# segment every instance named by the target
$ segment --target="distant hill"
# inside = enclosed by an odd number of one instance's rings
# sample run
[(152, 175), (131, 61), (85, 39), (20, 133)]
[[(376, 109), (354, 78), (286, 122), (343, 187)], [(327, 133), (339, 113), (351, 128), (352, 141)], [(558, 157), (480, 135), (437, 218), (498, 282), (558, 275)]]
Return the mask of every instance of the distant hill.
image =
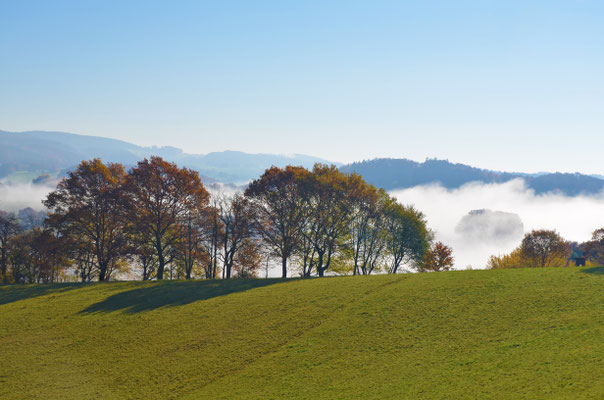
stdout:
[(61, 175), (77, 166), (81, 160), (99, 157), (105, 161), (118, 162), (132, 167), (137, 161), (152, 155), (161, 156), (165, 159), (198, 171), (206, 182), (218, 181), (228, 183), (243, 183), (259, 176), (264, 170), (272, 165), (283, 166), (290, 164), (299, 165), (309, 168), (317, 162), (332, 163), (327, 160), (299, 154), (289, 156), (272, 154), (252, 154), (236, 151), (215, 152), (207, 154), (188, 154), (175, 147), (143, 147), (120, 140), (61, 132), (38, 131), (16, 132), (0, 131), (0, 178), (10, 177), (29, 181), (41, 174)]
[(546, 173), (532, 174), (499, 172), (477, 168), (462, 164), (454, 163), (445, 160), (429, 159), (422, 163), (406, 159), (381, 158), (344, 165), (340, 169), (345, 172), (356, 172), (369, 182), (386, 190), (403, 189), (426, 184), (437, 183), (448, 189), (454, 189), (471, 182), (494, 183), (501, 183), (520, 178), (524, 179), (529, 187), (539, 194), (550, 192), (557, 192), (572, 196), (583, 194), (596, 194), (604, 190), (604, 180), (597, 177), (575, 173)]
[[(320, 158), (304, 155), (251, 154), (238, 151), (227, 151), (204, 154), (189, 154), (176, 147), (145, 147), (114, 139), (61, 132), (39, 131), (15, 132), (0, 131), (0, 180), (14, 182), (50, 181), (73, 169), (83, 160), (99, 157), (105, 161), (118, 162), (130, 167), (143, 158), (158, 155), (165, 159), (198, 171), (205, 183), (223, 182), (229, 184), (242, 184), (261, 175), (270, 166), (300, 165), (310, 169), (316, 163), (339, 164)], [(521, 177), (536, 193), (559, 192), (571, 196), (582, 194), (595, 194), (604, 190), (604, 179), (596, 175), (591, 176), (579, 174), (555, 173), (544, 173), (532, 174), (499, 172), (477, 168), (462, 164), (455, 164), (445, 160), (428, 159), (422, 163), (406, 159), (381, 158), (349, 164), (340, 167), (342, 171), (359, 173), (370, 183), (388, 190), (408, 188), (425, 184), (438, 183), (449, 189), (457, 188), (469, 182), (501, 183)]]

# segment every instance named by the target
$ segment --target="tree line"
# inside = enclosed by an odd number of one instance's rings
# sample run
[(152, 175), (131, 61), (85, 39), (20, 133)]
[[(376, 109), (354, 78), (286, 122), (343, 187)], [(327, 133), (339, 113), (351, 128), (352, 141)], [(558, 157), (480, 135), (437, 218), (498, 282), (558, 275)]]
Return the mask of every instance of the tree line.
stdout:
[(242, 192), (229, 195), (208, 192), (197, 172), (166, 161), (159, 157), (142, 160), (128, 170), (119, 163), (104, 163), (99, 159), (84, 161), (64, 178), (43, 202), (48, 212), (42, 223), (25, 229), (18, 215), (0, 211), (0, 272), (3, 283), (53, 282), (76, 279), (83, 282), (110, 280), (122, 275), (144, 279), (208, 279), (258, 276), (261, 269), (278, 262), (283, 278), (295, 274), (305, 277), (341, 274), (366, 275), (377, 272), (397, 273), (407, 268), (422, 271), (450, 269), (453, 264), (451, 249), (441, 243), (434, 243), (423, 214), (412, 206), (403, 206), (384, 191), (366, 183), (359, 175), (340, 172), (335, 166), (317, 164), (312, 170), (294, 166), (269, 168)]
[(554, 230), (533, 230), (525, 235), (520, 245), (509, 254), (497, 256), (491, 256), (487, 265), (488, 269), (523, 268), (535, 268), (569, 266), (573, 262), (576, 266), (597, 265), (604, 265), (604, 227), (593, 231), (591, 240), (581, 243), (568, 241)]

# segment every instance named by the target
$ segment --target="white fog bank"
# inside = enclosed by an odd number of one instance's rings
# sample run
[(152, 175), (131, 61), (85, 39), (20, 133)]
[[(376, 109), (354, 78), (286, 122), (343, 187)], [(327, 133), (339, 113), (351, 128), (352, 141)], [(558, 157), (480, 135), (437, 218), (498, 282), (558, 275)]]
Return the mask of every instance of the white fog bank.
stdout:
[(604, 226), (604, 195), (570, 197), (560, 194), (536, 195), (533, 190), (526, 187), (523, 180), (519, 179), (502, 184), (490, 184), (470, 183), (458, 189), (449, 190), (438, 185), (420, 186), (408, 189), (391, 191), (402, 204), (413, 204), (426, 215), (429, 227), (435, 231), (437, 239), (451, 246), (454, 251), (456, 268), (462, 269), (470, 265), (474, 268), (484, 268), (489, 256), (508, 253), (520, 244), (521, 235), (502, 236), (500, 240), (485, 237), (483, 241), (475, 235), (464, 234), (467, 230), (456, 229), (459, 223), (470, 211), (484, 209), (514, 214), (520, 218), (526, 232), (535, 229), (556, 229), (565, 239), (580, 242), (588, 240), (593, 230)]
[(54, 186), (27, 184), (0, 184), (0, 210), (9, 211), (17, 211), (24, 208), (30, 207), (38, 211), (45, 209), (41, 201), (55, 188)]
[[(413, 204), (426, 215), (430, 229), (434, 230), (437, 239), (453, 247), (456, 267), (462, 269), (470, 265), (474, 268), (484, 268), (489, 256), (507, 253), (519, 245), (523, 233), (535, 229), (555, 229), (568, 240), (580, 242), (588, 240), (593, 230), (604, 226), (604, 195), (570, 197), (559, 194), (537, 195), (525, 186), (524, 181), (519, 179), (503, 184), (468, 184), (458, 189), (448, 190), (438, 185), (420, 186), (408, 189), (391, 191), (402, 204)], [(38, 210), (44, 209), (41, 202), (53, 188), (49, 186), (26, 184), (8, 185), (3, 183), (0, 187), (0, 210), (15, 211), (28, 207)], [(235, 191), (228, 187), (212, 188), (212, 193), (221, 192), (230, 196)], [(480, 215), (467, 216), (471, 210), (492, 210)]]

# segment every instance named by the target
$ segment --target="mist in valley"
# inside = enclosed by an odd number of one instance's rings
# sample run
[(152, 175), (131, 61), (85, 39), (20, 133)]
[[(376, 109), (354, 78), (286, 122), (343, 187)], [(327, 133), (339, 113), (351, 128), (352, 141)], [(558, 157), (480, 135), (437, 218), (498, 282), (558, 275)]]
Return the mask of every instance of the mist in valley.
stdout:
[[(483, 184), (473, 183), (465, 185), (458, 189), (449, 190), (439, 185), (419, 186), (402, 190), (395, 190), (391, 192), (402, 204), (413, 204), (426, 215), (429, 227), (434, 230), (436, 238), (453, 248), (456, 268), (463, 269), (469, 266), (476, 269), (485, 267), (490, 256), (508, 253), (519, 245), (523, 235), (519, 230), (519, 222), (525, 233), (535, 229), (555, 229), (567, 240), (582, 242), (590, 239), (592, 231), (604, 225), (604, 194), (572, 197), (554, 193), (538, 195), (526, 186), (523, 180), (518, 179), (506, 183), (498, 184)], [(474, 210), (487, 210), (487, 213), (468, 214)]]
[[(572, 197), (554, 193), (538, 195), (526, 186), (523, 180), (519, 179), (499, 184), (485, 184), (473, 183), (465, 185), (458, 189), (447, 189), (435, 184), (390, 191), (402, 204), (413, 204), (426, 215), (429, 227), (434, 231), (436, 240), (440, 240), (453, 248), (456, 268), (463, 269), (469, 266), (476, 269), (485, 267), (490, 256), (508, 253), (519, 245), (523, 234), (533, 229), (555, 229), (567, 240), (582, 242), (589, 239), (592, 231), (604, 225), (604, 194), (593, 196), (587, 195)], [(28, 207), (43, 211), (42, 201), (54, 187), (46, 185), (24, 184), (0, 184), (0, 210), (15, 211)], [(242, 188), (217, 184), (207, 188), (214, 195), (231, 196)]]
[(43, 210), (44, 208), (42, 202), (46, 197), (49, 192), (55, 189), (55, 186), (33, 184), (29, 183), (0, 183), (0, 210), (14, 212), (29, 207), (37, 211)]

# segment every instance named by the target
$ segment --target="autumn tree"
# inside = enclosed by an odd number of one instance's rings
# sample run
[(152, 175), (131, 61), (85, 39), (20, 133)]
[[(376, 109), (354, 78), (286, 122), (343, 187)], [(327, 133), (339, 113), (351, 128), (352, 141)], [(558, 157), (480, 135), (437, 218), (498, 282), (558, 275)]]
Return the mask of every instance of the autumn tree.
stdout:
[(263, 255), (259, 244), (250, 237), (243, 239), (235, 256), (233, 266), (233, 270), (237, 277), (242, 278), (258, 278), (258, 272), (262, 266), (263, 260)]
[(127, 208), (123, 185), (126, 178), (125, 168), (121, 164), (111, 163), (104, 165), (100, 159), (96, 159), (89, 161), (84, 161), (72, 172), (58, 184), (56, 190), (50, 193), (44, 203), (49, 210), (48, 223), (81, 249), (90, 249), (94, 255), (94, 262), (98, 270), (98, 281), (103, 281), (109, 278), (108, 272), (118, 259), (123, 257), (127, 244), (127, 227), (128, 219), (125, 212)]
[(436, 242), (425, 254), (424, 262), (418, 265), (418, 269), (420, 272), (433, 271), (447, 271), (453, 268), (454, 263), (453, 252), (451, 247), (445, 245), (441, 242)]
[[(554, 231), (540, 230), (526, 234), (520, 246), (513, 250), (511, 253), (497, 256), (491, 256), (487, 264), (487, 269), (527, 268), (540, 267), (544, 267), (556, 265), (567, 265), (568, 261), (568, 257), (571, 251), (571, 246)], [(594, 245), (595, 240), (578, 246), (586, 249), (586, 252), (592, 257), (594, 249), (589, 247)], [(595, 234), (593, 238), (598, 238)]]
[(561, 259), (566, 260), (570, 253), (570, 248), (568, 244), (556, 231), (550, 230), (535, 230), (526, 234), (522, 241), (520, 248), (523, 256), (530, 260), (532, 267), (548, 267), (553, 265), (553, 263)]
[(135, 231), (142, 236), (142, 240), (148, 243), (153, 247), (157, 261), (156, 279), (163, 279), (166, 266), (172, 263), (177, 255), (175, 246), (182, 237), (182, 224), (193, 210), (199, 210), (208, 206), (209, 194), (201, 182), (198, 173), (186, 168), (178, 168), (176, 164), (165, 161), (159, 157), (152, 157), (139, 162), (137, 166), (131, 169), (126, 182), (131, 203), (131, 219), (134, 223)]
[(16, 283), (51, 283), (59, 281), (61, 274), (69, 265), (68, 253), (66, 251), (64, 241), (57, 238), (52, 230), (35, 228), (24, 232), (12, 239), (12, 245), (14, 248), (10, 255), (13, 277)]
[(604, 244), (604, 228), (598, 228), (600, 229), (596, 229), (592, 234), (592, 240), (602, 244)]
[[(238, 254), (242, 250), (250, 250), (243, 247), (246, 243), (250, 249), (252, 245), (248, 240), (251, 235), (251, 231), (250, 227), (253, 219), (252, 210), (250, 204), (250, 200), (239, 194), (229, 197), (220, 194), (218, 200), (219, 206), (219, 214), (222, 227), (221, 238), (221, 255), (223, 266), (223, 278), (229, 279)], [(254, 253), (250, 251), (250, 256)]]
[(219, 250), (221, 246), (221, 240), (224, 229), (220, 216), (220, 201), (216, 196), (212, 196), (210, 200), (210, 204), (204, 211), (204, 230), (205, 234), (203, 243), (206, 255), (205, 260), (202, 264), (202, 268), (206, 279), (216, 279), (218, 272), (218, 268)]
[[(62, 240), (69, 258), (77, 276), (83, 283), (92, 281), (95, 277), (96, 272), (98, 272), (97, 268), (96, 257), (94, 249), (94, 244), (85, 240), (75, 240), (71, 237), (63, 237)], [(105, 280), (111, 276), (110, 271), (106, 271), (105, 276)]]
[(131, 253), (142, 269), (141, 273), (142, 277), (142, 280), (149, 280), (155, 277), (155, 275), (157, 268), (157, 259), (155, 254), (155, 250), (147, 241), (141, 240), (132, 249)]
[[(312, 242), (307, 235), (302, 235), (295, 250), (293, 254), (294, 260), (297, 266), (300, 270), (301, 276), (306, 278), (311, 276), (313, 269), (316, 255), (316, 251), (314, 247)], [(268, 271), (268, 258), (267, 261), (267, 265), (265, 269)]]
[(386, 246), (386, 241), (385, 216), (383, 212), (383, 206), (388, 196), (384, 190), (378, 191), (373, 185), (363, 184), (354, 199), (351, 205), (351, 217), (350, 221), (347, 247), (352, 255), (353, 267), (353, 275), (361, 274), (366, 275), (371, 274), (377, 267)]
[(383, 209), (385, 221), (386, 237), (386, 251), (389, 258), (388, 272), (393, 274), (398, 272), (401, 267), (406, 264), (420, 265), (423, 262), (425, 255), (429, 248), (432, 237), (431, 233), (428, 229), (424, 215), (412, 206), (404, 206), (399, 203), (393, 198), (388, 198), (384, 203)]
[(263, 239), (271, 250), (272, 254), (280, 259), (282, 268), (282, 277), (286, 279), (288, 260), (293, 254), (301, 240), (301, 230), (306, 214), (304, 206), (301, 182), (308, 174), (308, 170), (301, 167), (288, 166), (283, 169), (274, 166), (269, 169), (258, 179), (251, 182), (244, 193), (245, 197), (250, 200), (250, 205), (253, 215), (253, 227)]
[(314, 269), (319, 276), (324, 276), (339, 251), (343, 249), (353, 215), (353, 206), (363, 194), (366, 184), (358, 174), (345, 174), (341, 172), (334, 166), (316, 164), (311, 174), (306, 177), (304, 185), (304, 201), (306, 205), (303, 209), (308, 212), (306, 221), (302, 233), (312, 246), (314, 256), (311, 260), (310, 269)]
[(530, 267), (530, 261), (524, 255), (519, 247), (508, 254), (500, 255), (496, 256), (494, 255), (490, 257), (487, 263), (487, 269), (498, 269), (519, 268), (523, 268)]
[(191, 207), (185, 210), (182, 217), (179, 225), (181, 234), (175, 245), (176, 253), (176, 258), (184, 269), (185, 279), (192, 279), (193, 270), (196, 265), (207, 262), (208, 258), (203, 243), (206, 234), (204, 216), (205, 206), (203, 207)]
[(3, 211), (0, 211), (0, 277), (3, 283), (9, 283), (8, 268), (9, 244), (11, 240), (20, 230), (19, 222), (15, 214)]
[(594, 260), (599, 264), (604, 265), (604, 228), (600, 228), (595, 230), (592, 234), (591, 240), (581, 245), (584, 250), (586, 255), (589, 259)]

